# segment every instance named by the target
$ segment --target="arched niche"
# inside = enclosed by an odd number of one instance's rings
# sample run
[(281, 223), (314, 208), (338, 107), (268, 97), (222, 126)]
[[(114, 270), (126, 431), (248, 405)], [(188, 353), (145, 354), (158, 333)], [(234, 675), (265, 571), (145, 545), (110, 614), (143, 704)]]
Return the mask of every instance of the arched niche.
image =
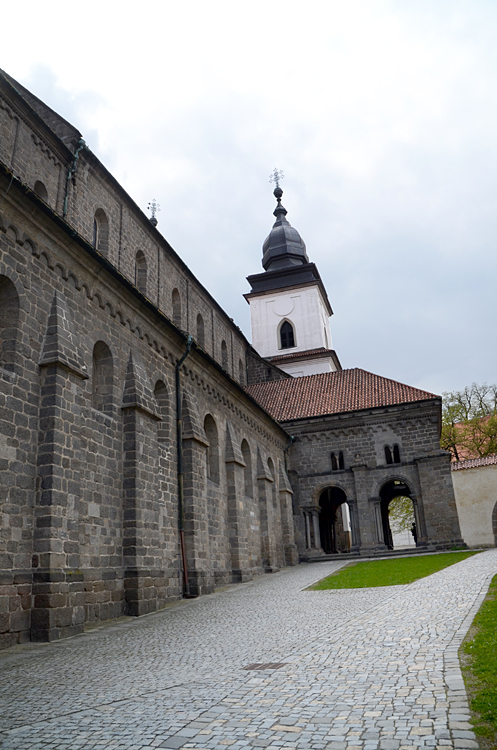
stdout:
[(97, 410), (104, 413), (109, 414), (113, 414), (113, 358), (110, 349), (106, 343), (102, 341), (98, 341), (95, 345), (93, 350), (92, 365), (92, 407)]
[(218, 484), (220, 480), (219, 471), (219, 443), (217, 426), (215, 421), (209, 413), (204, 420), (204, 429), (208, 444), (207, 449), (206, 461), (207, 469), (207, 478), (211, 481)]
[(20, 309), (19, 298), (15, 285), (7, 276), (0, 275), (0, 365), (6, 369), (14, 369), (17, 343), (19, 335), (19, 313)]

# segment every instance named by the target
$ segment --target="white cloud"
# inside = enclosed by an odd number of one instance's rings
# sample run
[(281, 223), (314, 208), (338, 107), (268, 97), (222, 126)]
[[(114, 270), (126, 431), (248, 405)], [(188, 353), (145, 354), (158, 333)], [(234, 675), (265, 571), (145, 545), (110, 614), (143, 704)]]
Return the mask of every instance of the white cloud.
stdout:
[[(248, 335), (245, 276), (260, 270), (261, 245), (271, 226), (274, 203), (267, 178), (274, 165), (285, 170), (284, 199), (290, 221), (300, 231), (325, 281), (336, 316), (331, 320), (335, 344), (344, 366), (359, 366), (436, 391), (457, 388), (474, 380), (497, 380), (495, 345), (496, 212), (497, 50), (495, 39), (497, 7), (491, 2), (427, 2), (335, 0), (267, 5), (258, 0), (247, 5), (221, 1), (180, 3), (167, 1), (141, 11), (134, 2), (91, 2), (81, 7), (56, 1), (44, 6), (28, 1), (22, 24), (23, 51), (19, 55), (18, 38), (4, 38), (2, 66), (81, 130), (87, 142), (143, 209), (153, 196), (162, 204), (158, 227)], [(3, 25), (19, 25), (17, 11), (4, 11)]]

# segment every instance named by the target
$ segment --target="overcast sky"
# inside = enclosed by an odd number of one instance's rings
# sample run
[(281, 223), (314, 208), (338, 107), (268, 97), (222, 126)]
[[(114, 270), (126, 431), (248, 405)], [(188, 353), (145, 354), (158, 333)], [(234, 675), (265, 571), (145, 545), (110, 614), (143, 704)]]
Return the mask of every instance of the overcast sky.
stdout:
[(242, 295), (250, 289), (244, 277), (261, 270), (262, 244), (273, 223), (274, 198), (268, 176), (275, 166), (285, 172), (283, 201), (290, 221), (306, 242), (309, 259), (317, 264), (335, 313), (331, 320), (333, 343), (344, 368), (358, 367), (439, 393), (473, 382), (497, 382), (497, 5), (496, 1), (419, 0), (312, 0), (280, 3), (191, 0), (140, 4), (124, 0), (77, 3), (29, 1), (3, 9), (0, 66), (77, 127), (91, 148), (144, 211), (153, 197), (160, 201), (159, 230), (250, 339), (249, 308)]

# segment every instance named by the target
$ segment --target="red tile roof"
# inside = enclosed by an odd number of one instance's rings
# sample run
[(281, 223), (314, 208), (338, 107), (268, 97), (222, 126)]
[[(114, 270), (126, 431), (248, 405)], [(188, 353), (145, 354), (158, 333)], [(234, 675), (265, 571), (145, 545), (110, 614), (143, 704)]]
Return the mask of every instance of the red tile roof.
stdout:
[(439, 397), (431, 393), (370, 373), (358, 368), (335, 372), (325, 373), (249, 385), (245, 389), (272, 417), (281, 422), (286, 421), (400, 404), (429, 400)]
[(451, 470), (454, 471), (465, 469), (478, 468), (484, 466), (493, 465), (497, 465), (497, 454), (493, 454), (488, 456), (478, 458), (459, 461), (451, 463)]
[(332, 350), (326, 349), (323, 347), (317, 349), (295, 352), (289, 354), (279, 355), (268, 358), (269, 361), (274, 362), (278, 362), (301, 357), (308, 357), (314, 355), (318, 355), (322, 356), (327, 354), (330, 355), (335, 352)]

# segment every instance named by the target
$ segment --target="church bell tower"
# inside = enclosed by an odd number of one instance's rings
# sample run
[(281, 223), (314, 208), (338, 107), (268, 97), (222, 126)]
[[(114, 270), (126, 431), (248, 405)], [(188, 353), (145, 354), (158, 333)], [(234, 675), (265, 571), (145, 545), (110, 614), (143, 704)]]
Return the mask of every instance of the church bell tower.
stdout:
[(293, 376), (300, 376), (342, 370), (341, 365), (331, 343), (329, 320), (333, 312), (318, 270), (314, 263), (309, 262), (305, 244), (297, 230), (292, 227), (286, 218), (287, 212), (281, 202), (283, 192), (279, 184), (280, 174), (275, 171), (276, 188), (273, 193), (278, 203), (273, 213), (276, 218), (273, 228), (264, 242), (262, 264), (265, 272), (247, 277), (252, 290), (245, 296), (250, 306), (252, 338), (252, 344), (259, 354)]

